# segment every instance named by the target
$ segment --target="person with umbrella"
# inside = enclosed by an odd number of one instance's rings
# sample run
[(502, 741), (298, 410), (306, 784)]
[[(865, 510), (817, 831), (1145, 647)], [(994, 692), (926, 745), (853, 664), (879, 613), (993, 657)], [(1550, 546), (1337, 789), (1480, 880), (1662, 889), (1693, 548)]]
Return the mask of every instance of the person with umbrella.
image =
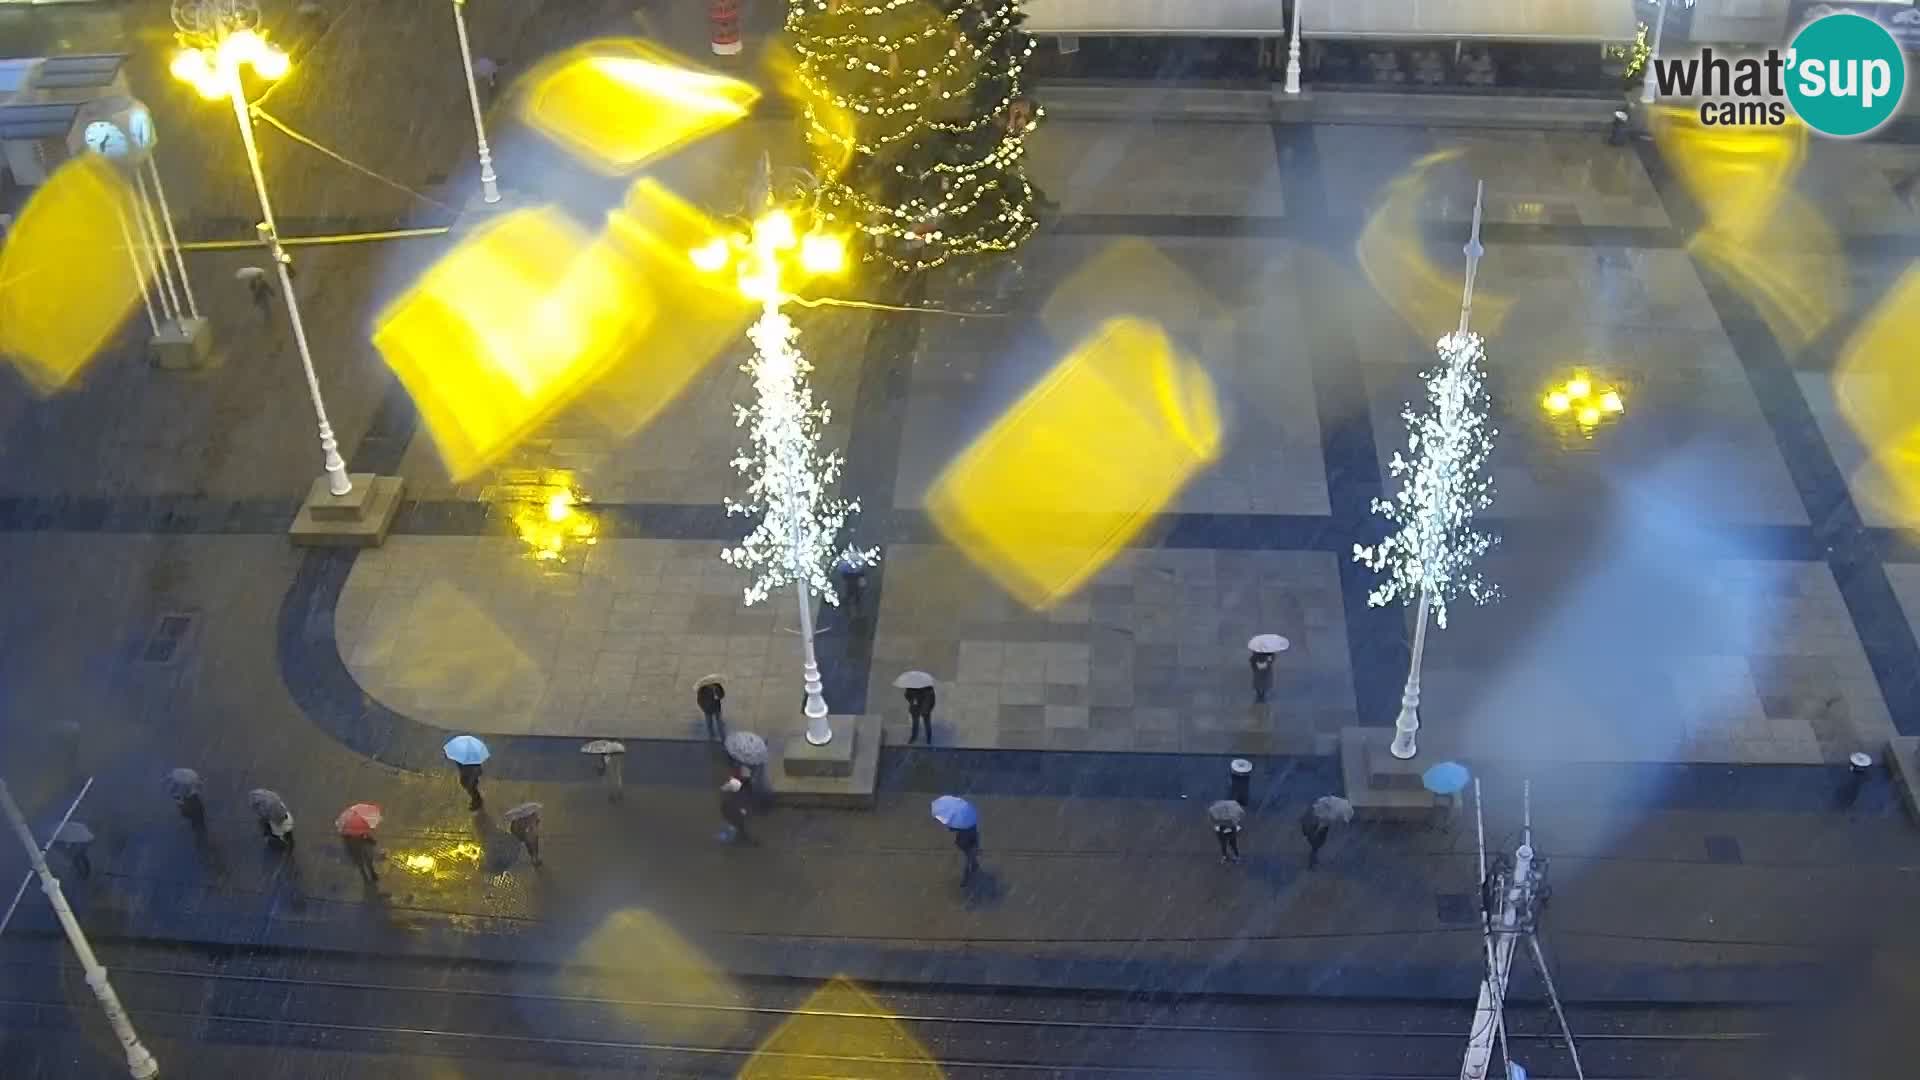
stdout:
[(1209, 819), (1212, 823), (1223, 864), (1233, 864), (1242, 861), (1238, 847), (1238, 836), (1245, 813), (1243, 805), (1231, 799), (1215, 801), (1208, 808)]
[(269, 789), (254, 789), (249, 794), (249, 804), (257, 816), (262, 832), (271, 847), (290, 851), (293, 846), (293, 817), (281, 796)]
[(166, 780), (166, 789), (175, 802), (178, 811), (188, 822), (196, 838), (204, 841), (207, 833), (204, 803), (201, 796), (202, 783), (199, 774), (191, 769), (182, 767), (171, 770)]
[(265, 269), (257, 266), (244, 266), (235, 271), (235, 277), (246, 284), (252, 301), (261, 315), (262, 319), (270, 324), (272, 319), (272, 303), (277, 294), (268, 280), (268, 274)]
[(508, 826), (510, 833), (523, 844), (529, 855), (532, 865), (537, 868), (543, 867), (540, 851), (540, 815), (543, 805), (534, 801), (514, 806), (502, 815)]
[(909, 671), (901, 674), (894, 682), (895, 686), (903, 689), (912, 725), (909, 742), (918, 741), (924, 723), (927, 741), (931, 746), (932, 736), (931, 716), (937, 698), (934, 689), (935, 681), (931, 675), (922, 671)]
[(458, 735), (448, 741), (444, 747), (445, 756), (457, 765), (460, 786), (470, 794), (470, 812), (479, 812), (485, 803), (479, 789), (482, 775), (482, 765), (490, 756), (490, 751), (482, 741), (471, 735)]
[(374, 832), (384, 816), (377, 805), (369, 803), (356, 803), (345, 809), (336, 819), (336, 827), (349, 858), (366, 883), (370, 885), (379, 881), (376, 866), (377, 852)]
[(768, 746), (762, 737), (752, 732), (741, 731), (728, 734), (722, 744), (733, 766), (729, 773), (742, 782), (744, 793), (742, 798), (751, 803), (760, 803), (768, 794), (760, 783), (760, 770), (769, 758)]
[(1422, 786), (1437, 797), (1437, 807), (1441, 810), (1434, 825), (1450, 827), (1459, 812), (1461, 804), (1460, 794), (1471, 781), (1471, 771), (1464, 765), (1456, 761), (1443, 761), (1427, 769), (1422, 775)]
[(749, 784), (734, 773), (722, 784), (720, 808), (722, 816), (728, 827), (720, 834), (723, 842), (751, 845), (755, 843), (747, 828), (751, 790)]
[(722, 702), (725, 696), (724, 687), (718, 674), (712, 674), (704, 677), (696, 683), (696, 702), (701, 711), (706, 723), (708, 738), (719, 741), (725, 737), (726, 730), (722, 712)]
[(979, 870), (979, 849), (980, 843), (977, 811), (969, 801), (955, 796), (943, 795), (933, 800), (931, 808), (934, 819), (950, 829), (956, 847), (962, 854), (964, 862), (961, 884), (964, 888)]
[(1353, 814), (1351, 803), (1342, 798), (1334, 796), (1323, 796), (1310, 805), (1303, 814), (1300, 823), (1302, 833), (1309, 845), (1308, 869), (1316, 868), (1320, 849), (1328, 838), (1331, 824), (1351, 821)]
[(92, 869), (88, 851), (94, 836), (90, 828), (79, 822), (69, 821), (62, 824), (51, 839), (49, 846), (66, 857), (76, 877), (83, 880), (90, 877)]
[(623, 743), (613, 740), (599, 739), (585, 743), (581, 752), (599, 756), (598, 772), (605, 778), (608, 788), (608, 798), (610, 802), (620, 802), (623, 798), (623, 759), (626, 749)]
[(866, 562), (844, 554), (836, 562), (834, 568), (839, 587), (841, 602), (853, 616), (861, 614), (866, 586)]
[(1255, 704), (1266, 703), (1274, 683), (1274, 667), (1275, 655), (1290, 648), (1290, 643), (1286, 638), (1276, 634), (1263, 634), (1254, 636), (1248, 643), (1253, 695)]

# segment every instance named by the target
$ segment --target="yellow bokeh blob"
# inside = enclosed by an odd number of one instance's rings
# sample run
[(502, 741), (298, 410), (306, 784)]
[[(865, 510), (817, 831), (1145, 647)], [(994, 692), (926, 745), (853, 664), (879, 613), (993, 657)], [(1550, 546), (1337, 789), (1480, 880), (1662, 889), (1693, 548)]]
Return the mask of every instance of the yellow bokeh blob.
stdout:
[[(1463, 151), (1455, 148), (1429, 154), (1387, 185), (1385, 197), (1369, 216), (1356, 243), (1356, 258), (1371, 286), (1419, 338), (1428, 339), (1457, 325), (1465, 283), (1465, 257), (1448, 271), (1431, 262), (1422, 243), (1423, 224), (1419, 215), (1438, 168), (1463, 157)], [(1482, 282), (1477, 282), (1473, 303), (1473, 328), (1487, 338), (1496, 335), (1513, 308), (1512, 297), (1487, 290)]]
[(875, 998), (844, 977), (836, 977), (809, 996), (797, 1012), (761, 1044), (737, 1076), (737, 1080), (797, 1080), (826, 1076), (859, 1076), (866, 1080), (943, 1080), (944, 1073), (903, 1022), (888, 1013)]
[(1219, 456), (1222, 419), (1206, 372), (1177, 351), (1159, 325), (1125, 317), (1109, 321), (1082, 342), (972, 444), (936, 480), (926, 502), (933, 522), (964, 554), (1031, 608), (1046, 608), (1072, 594), (1145, 528), (1199, 470)]
[(627, 356), (653, 323), (656, 309), (645, 279), (619, 246), (603, 237), (592, 239), (556, 209), (517, 210), (482, 227), (444, 257), (377, 318), (373, 342), (410, 393), (453, 479), (461, 482), (492, 463)]
[(4, 248), (0, 248), (0, 353), (12, 357), (36, 393), (47, 394), (68, 385), (116, 334), (146, 285), (128, 247), (135, 212), (131, 188), (114, 167), (98, 155), (86, 154), (66, 162), (33, 194), (8, 232)]
[(1914, 363), (1914, 342), (1920, 339), (1920, 267), (1910, 267), (1861, 325), (1841, 353), (1832, 378), (1838, 409), (1858, 437), (1866, 456), (1851, 486), (1855, 496), (1896, 526), (1920, 530), (1920, 367)]
[(693, 140), (745, 118), (760, 92), (748, 83), (695, 69), (669, 52), (636, 39), (601, 39), (584, 44), (539, 65), (528, 77), (521, 110), (524, 121), (608, 174), (628, 172)]

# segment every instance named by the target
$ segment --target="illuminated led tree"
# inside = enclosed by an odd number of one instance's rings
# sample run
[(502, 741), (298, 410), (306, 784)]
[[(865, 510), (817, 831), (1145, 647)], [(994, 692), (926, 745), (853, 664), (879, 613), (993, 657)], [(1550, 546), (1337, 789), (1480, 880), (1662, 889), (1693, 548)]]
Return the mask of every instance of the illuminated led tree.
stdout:
[(1449, 600), (1463, 595), (1479, 604), (1498, 594), (1473, 566), (1498, 540), (1471, 527), (1475, 514), (1491, 506), (1495, 490), (1485, 467), (1497, 431), (1488, 424), (1489, 403), (1482, 366), (1485, 356), (1480, 337), (1463, 329), (1438, 340), (1439, 364), (1423, 374), (1428, 409), (1417, 415), (1410, 404), (1401, 414), (1408, 427), (1407, 457), (1396, 451), (1388, 468), (1401, 484), (1391, 500), (1376, 499), (1371, 508), (1394, 528), (1377, 546), (1355, 545), (1354, 558), (1383, 576), (1367, 598), (1370, 606), (1384, 606), (1395, 601), (1417, 605), (1415, 640), (1391, 752), (1398, 758), (1412, 758), (1416, 751), (1420, 669), (1430, 608), (1444, 630)]
[(1022, 174), (1023, 140), (1041, 113), (1021, 92), (1021, 72), (1034, 43), (1019, 27), (1025, 19), (1016, 0), (790, 0), (787, 27), (798, 55), (798, 85), (819, 183), (816, 210), (830, 223), (866, 236), (865, 255), (907, 270), (931, 268), (957, 255), (1012, 250), (1034, 232), (1036, 192)]

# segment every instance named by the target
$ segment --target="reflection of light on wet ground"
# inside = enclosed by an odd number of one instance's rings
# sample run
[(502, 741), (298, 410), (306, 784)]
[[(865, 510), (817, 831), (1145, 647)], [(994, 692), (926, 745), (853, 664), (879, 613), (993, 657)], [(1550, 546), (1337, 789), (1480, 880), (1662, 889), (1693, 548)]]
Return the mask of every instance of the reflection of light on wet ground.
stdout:
[(930, 490), (926, 505), (935, 524), (967, 557), (1030, 607), (1044, 608), (1070, 596), (1163, 510), (1194, 474), (1217, 457), (1221, 439), (1219, 408), (1207, 373), (1177, 350), (1157, 325), (1135, 319), (1114, 319), (1083, 341), (950, 464)]
[[(1456, 325), (1464, 287), (1464, 258), (1458, 275), (1439, 269), (1428, 258), (1422, 244), (1423, 227), (1419, 212), (1437, 168), (1462, 156), (1458, 148), (1429, 154), (1385, 187), (1386, 195), (1368, 219), (1356, 243), (1356, 257), (1369, 283), (1416, 335), (1424, 339)], [(1487, 338), (1496, 336), (1512, 307), (1512, 299), (1489, 291), (1477, 282), (1473, 311), (1473, 328)]]
[(449, 844), (434, 844), (427, 850), (409, 852), (401, 851), (392, 853), (392, 861), (413, 874), (438, 880), (469, 876), (472, 869), (480, 863), (485, 850), (478, 844), (468, 840)]
[(695, 70), (679, 57), (638, 39), (603, 39), (586, 43), (541, 64), (526, 77), (521, 114), (528, 124), (561, 144), (579, 158), (609, 173), (631, 170), (693, 140), (744, 118), (760, 91), (736, 79)]
[[(577, 944), (555, 980), (555, 992), (631, 1000), (637, 1012), (621, 1020), (645, 1019), (647, 1037), (695, 1045), (729, 1046), (743, 1036), (749, 1014), (739, 1007), (749, 1004), (729, 976), (663, 919), (644, 909), (625, 908), (612, 912)], [(644, 1007), (644, 1002), (666, 996), (686, 1008), (658, 1009)], [(594, 972), (580, 975), (578, 984), (569, 983), (574, 969)]]
[(1907, 529), (1920, 529), (1920, 363), (1916, 363), (1915, 346), (1920, 340), (1920, 264), (1914, 264), (1894, 285), (1846, 344), (1833, 373), (1833, 391), (1841, 413), (1855, 432), (1866, 457), (1851, 487), (1856, 496), (1869, 503), (1888, 520)]
[(32, 195), (7, 233), (0, 255), (0, 356), (11, 357), (34, 390), (45, 395), (67, 385), (118, 331), (139, 298), (144, 282), (128, 252), (129, 233), (122, 226), (135, 220), (132, 192), (115, 167), (96, 154), (86, 154), (66, 162)]
[(852, 1075), (844, 1070), (856, 1067), (862, 1080), (941, 1080), (944, 1074), (921, 1043), (873, 997), (845, 977), (834, 978), (809, 997), (796, 1014), (768, 1037), (738, 1074), (738, 1080), (799, 1080), (827, 1075)]
[(1568, 380), (1551, 388), (1543, 398), (1543, 407), (1551, 418), (1570, 424), (1584, 437), (1591, 438), (1595, 429), (1604, 422), (1614, 420), (1624, 413), (1624, 399), (1618, 389), (1584, 371), (1576, 371)]
[(598, 521), (583, 506), (591, 501), (575, 487), (572, 473), (561, 470), (502, 470), (498, 482), (483, 489), (480, 500), (504, 514), (534, 561), (566, 563), (576, 549), (597, 545)]
[(1688, 251), (1724, 278), (1753, 305), (1781, 345), (1798, 350), (1818, 335), (1847, 303), (1848, 273), (1837, 239), (1821, 213), (1792, 187), (1805, 158), (1809, 134), (1797, 119), (1778, 127), (1710, 127), (1701, 125), (1694, 110), (1662, 107), (1649, 111), (1651, 126), (1657, 145), (1705, 216), (1706, 224), (1688, 240)]

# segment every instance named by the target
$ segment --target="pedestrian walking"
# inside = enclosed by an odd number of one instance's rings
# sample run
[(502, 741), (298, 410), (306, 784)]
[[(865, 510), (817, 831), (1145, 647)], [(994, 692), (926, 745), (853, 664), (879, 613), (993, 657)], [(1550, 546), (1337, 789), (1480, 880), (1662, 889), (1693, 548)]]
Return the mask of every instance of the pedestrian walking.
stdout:
[(723, 843), (754, 844), (747, 827), (751, 789), (737, 775), (731, 775), (721, 788), (721, 814), (728, 827), (722, 834)]
[(1290, 644), (1286, 638), (1276, 634), (1267, 633), (1254, 636), (1248, 643), (1253, 697), (1255, 704), (1266, 703), (1274, 681), (1274, 664), (1276, 655), (1288, 649)]
[(1316, 867), (1320, 850), (1327, 840), (1330, 830), (1329, 823), (1316, 815), (1313, 809), (1309, 808), (1303, 814), (1300, 820), (1301, 831), (1309, 846), (1309, 854), (1307, 864), (1309, 870)]
[(370, 833), (365, 835), (343, 835), (341, 838), (349, 859), (365, 882), (371, 884), (379, 881), (376, 865), (378, 856), (376, 841)]
[(168, 775), (166, 785), (179, 813), (187, 820), (197, 840), (205, 841), (207, 835), (204, 804), (201, 794), (202, 782), (196, 771), (186, 768), (175, 768)]
[(291, 851), (293, 845), (293, 818), (283, 799), (276, 793), (267, 789), (255, 789), (249, 793), (249, 803), (255, 813), (263, 835), (272, 848)]
[(481, 740), (471, 735), (458, 735), (449, 740), (443, 748), (445, 756), (457, 765), (460, 786), (467, 791), (470, 797), (469, 811), (478, 812), (484, 807), (484, 800), (480, 791), (480, 784), (482, 777), (482, 765), (490, 756), (490, 751)]
[(931, 719), (936, 700), (935, 689), (931, 686), (919, 688), (911, 688), (904, 691), (912, 724), (909, 743), (918, 741), (923, 725), (928, 745), (932, 744), (932, 724)]
[(366, 803), (356, 803), (345, 809), (336, 819), (335, 824), (349, 859), (368, 885), (379, 881), (376, 866), (377, 852), (374, 831), (383, 819), (383, 813), (377, 805)]
[(1222, 864), (1238, 863), (1241, 859), (1238, 844), (1238, 836), (1245, 813), (1244, 807), (1238, 802), (1228, 799), (1214, 802), (1208, 808), (1208, 816), (1214, 830)]
[(264, 322), (271, 323), (273, 314), (272, 304), (277, 294), (268, 280), (265, 271), (258, 267), (244, 267), (242, 271), (252, 301)]
[(540, 851), (541, 804), (530, 802), (512, 808), (503, 815), (508, 824), (509, 832), (520, 841), (527, 851), (533, 866), (539, 868), (543, 866)]
[(623, 762), (626, 749), (623, 743), (613, 740), (592, 740), (582, 747), (582, 752), (597, 756), (597, 770), (606, 782), (609, 801), (617, 803), (623, 800)]
[(92, 870), (88, 849), (94, 837), (90, 828), (80, 822), (68, 821), (57, 830), (49, 846), (66, 858), (76, 878), (83, 880), (90, 877)]
[(835, 569), (841, 603), (853, 615), (861, 615), (866, 588), (866, 567), (864, 562), (843, 557), (835, 563)]
[(980, 842), (977, 810), (966, 800), (952, 795), (943, 795), (933, 800), (931, 805), (932, 817), (952, 832), (955, 846), (963, 856), (962, 886), (966, 886), (979, 871), (979, 850)]
[(711, 675), (702, 679), (696, 686), (696, 702), (705, 720), (708, 737), (713, 740), (723, 740), (727, 732), (722, 712), (722, 703), (725, 696), (724, 687), (718, 675)]

